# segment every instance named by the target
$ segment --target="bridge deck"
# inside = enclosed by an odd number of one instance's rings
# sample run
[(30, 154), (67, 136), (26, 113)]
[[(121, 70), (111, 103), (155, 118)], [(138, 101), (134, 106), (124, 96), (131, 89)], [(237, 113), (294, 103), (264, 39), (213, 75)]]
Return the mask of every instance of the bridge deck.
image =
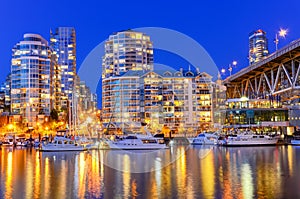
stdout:
[(265, 70), (280, 64), (281, 63), (285, 62), (298, 56), (300, 57), (300, 39), (299, 39), (292, 42), (286, 46), (267, 56), (262, 60), (249, 66), (230, 76), (224, 80), (224, 85), (237, 82), (241, 82), (241, 81), (257, 74), (257, 73), (265, 71)]

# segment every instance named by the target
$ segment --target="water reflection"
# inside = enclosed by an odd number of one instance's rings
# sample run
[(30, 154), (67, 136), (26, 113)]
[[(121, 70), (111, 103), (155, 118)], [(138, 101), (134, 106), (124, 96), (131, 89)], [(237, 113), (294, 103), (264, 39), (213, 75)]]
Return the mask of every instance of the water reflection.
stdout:
[(106, 151), (43, 153), (30, 149), (0, 148), (0, 198), (273, 198), (300, 198), (300, 174), (297, 170), (300, 166), (300, 147), (294, 147), (290, 146), (229, 148), (219, 147), (207, 147), (203, 146), (186, 148), (178, 146), (168, 150), (147, 152), (143, 151), (132, 152), (124, 151)]

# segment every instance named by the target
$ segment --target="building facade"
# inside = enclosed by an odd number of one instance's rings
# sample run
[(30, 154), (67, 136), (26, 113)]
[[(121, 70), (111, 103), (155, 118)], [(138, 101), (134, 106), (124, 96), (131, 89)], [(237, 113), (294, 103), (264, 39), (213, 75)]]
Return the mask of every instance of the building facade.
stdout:
[(153, 48), (151, 40), (150, 42), (150, 37), (143, 33), (130, 30), (118, 32), (109, 36), (109, 38), (105, 44), (105, 54), (103, 58), (102, 67), (102, 77), (105, 78), (112, 76), (119, 75), (130, 70), (150, 70), (153, 66)]
[(50, 70), (51, 64), (51, 51), (46, 40), (38, 34), (24, 34), (24, 38), (14, 46), (11, 64), (11, 88), (10, 92), (11, 98), (11, 114), (16, 115), (21, 115), (24, 123), (28, 126), (33, 126), (36, 124), (38, 115), (50, 116), (51, 107), (51, 99), (50, 80), (51, 74)]
[(266, 32), (262, 31), (264, 30), (259, 29), (259, 30), (251, 32), (249, 35), (249, 63), (250, 65), (259, 61), (269, 54), (268, 47), (268, 41), (266, 36)]
[[(75, 78), (76, 72), (76, 33), (74, 28), (72, 27), (59, 27), (55, 29), (55, 32), (50, 31), (50, 45), (53, 50), (53, 54), (55, 54), (57, 58), (57, 63), (60, 67), (61, 79), (60, 78), (61, 90), (63, 96), (67, 97), (68, 100), (71, 100), (74, 87)], [(66, 99), (64, 102), (64, 106), (68, 105), (67, 104)]]
[(251, 129), (255, 132), (260, 133), (262, 132), (266, 133), (287, 134), (287, 128), (289, 125), (289, 112), (287, 107), (282, 105), (282, 103), (279, 98), (259, 99), (249, 99), (246, 97), (242, 98), (230, 99), (227, 100), (226, 105), (227, 110), (226, 111), (225, 123), (224, 128), (228, 130), (241, 129)]
[[(145, 122), (153, 132), (161, 130), (165, 125), (174, 133), (195, 133), (198, 131), (208, 131), (214, 129), (214, 116), (212, 106), (213, 98), (213, 86), (212, 77), (205, 73), (201, 73), (179, 70), (181, 71), (135, 71), (131, 70), (123, 75), (103, 79), (102, 86), (103, 86), (102, 105), (102, 116), (104, 128), (113, 127), (127, 130), (131, 123), (137, 123)], [(219, 90), (214, 91), (219, 93)]]
[(50, 64), (50, 90), (52, 98), (51, 99), (51, 107), (52, 107), (59, 112), (64, 104), (64, 96), (62, 92), (61, 83), (61, 68), (59, 64), (57, 62), (57, 56), (54, 54), (52, 54), (50, 58), (51, 59)]
[(97, 95), (92, 93), (90, 89), (86, 84), (84, 81), (79, 81), (79, 85), (77, 88), (77, 99), (78, 113), (83, 114), (88, 113), (92, 113), (97, 112)]
[(223, 81), (221, 79), (221, 75), (219, 74), (217, 79), (215, 83), (214, 81), (212, 84), (212, 107), (213, 117), (214, 129), (222, 129), (225, 122), (226, 110), (226, 86), (223, 85)]
[(5, 81), (5, 103), (4, 101), (5, 107), (5, 112), (9, 112), (10, 111), (11, 101), (11, 97), (10, 93), (11, 89), (11, 74), (8, 74)]

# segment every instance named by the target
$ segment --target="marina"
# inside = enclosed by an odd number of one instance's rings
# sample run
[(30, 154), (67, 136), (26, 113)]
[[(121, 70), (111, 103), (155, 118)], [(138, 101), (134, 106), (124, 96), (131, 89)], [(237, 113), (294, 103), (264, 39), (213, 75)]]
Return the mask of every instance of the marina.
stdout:
[(226, 198), (300, 198), (300, 192), (294, 186), (300, 184), (300, 174), (297, 170), (300, 166), (300, 147), (288, 145), (289, 146), (248, 147), (194, 146), (193, 145), (172, 147), (168, 150), (142, 151), (107, 150), (97, 150), (77, 152), (40, 152), (32, 148), (18, 149), (20, 148), (0, 147), (0, 198), (112, 198), (116, 197), (125, 198), (141, 197), (148, 198)]
[(0, 83), (0, 199), (22, 198), (47, 199), (81, 198), (102, 199), (136, 198), (163, 199), (239, 199), (262, 198), (271, 199), (300, 198), (300, 34), (299, 17), (290, 9), (300, 7), (300, 1), (291, 3), (284, 2), (222, 1), (158, 2), (124, 1), (118, 2), (100, 1), (82, 2), (52, 0), (50, 7), (40, 2), (22, 1), (16, 3), (9, 1), (3, 3), (0, 23), (2, 28), (0, 62), (1, 66)]

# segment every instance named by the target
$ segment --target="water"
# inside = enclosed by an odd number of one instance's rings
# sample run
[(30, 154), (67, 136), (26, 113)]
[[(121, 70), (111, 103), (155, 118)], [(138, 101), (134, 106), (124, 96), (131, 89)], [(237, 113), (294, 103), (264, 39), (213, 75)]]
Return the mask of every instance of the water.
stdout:
[(300, 147), (290, 146), (250, 147), (206, 147), (178, 146), (170, 149), (158, 151), (111, 151), (69, 152), (39, 152), (34, 149), (15, 149), (2, 147), (0, 151), (0, 198), (135, 198), (300, 198)]

